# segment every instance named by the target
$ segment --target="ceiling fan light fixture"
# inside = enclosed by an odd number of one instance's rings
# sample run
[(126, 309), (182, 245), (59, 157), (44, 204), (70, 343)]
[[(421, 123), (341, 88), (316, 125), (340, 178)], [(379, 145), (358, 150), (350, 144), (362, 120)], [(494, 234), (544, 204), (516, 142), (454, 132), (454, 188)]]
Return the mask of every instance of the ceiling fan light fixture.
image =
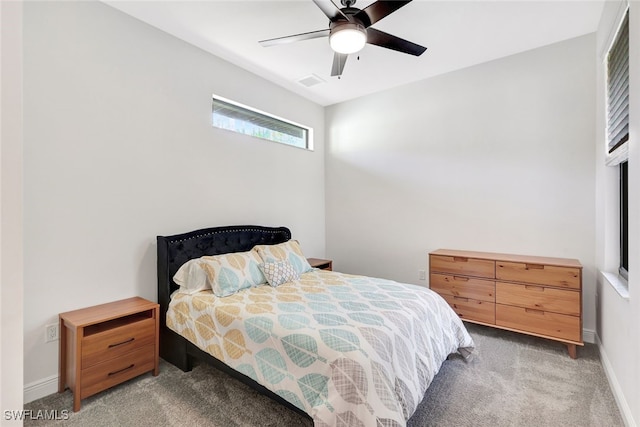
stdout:
[(365, 26), (355, 23), (350, 22), (348, 23), (342, 23), (331, 28), (329, 40), (331, 48), (336, 52), (343, 54), (350, 54), (360, 51), (365, 46), (367, 38)]

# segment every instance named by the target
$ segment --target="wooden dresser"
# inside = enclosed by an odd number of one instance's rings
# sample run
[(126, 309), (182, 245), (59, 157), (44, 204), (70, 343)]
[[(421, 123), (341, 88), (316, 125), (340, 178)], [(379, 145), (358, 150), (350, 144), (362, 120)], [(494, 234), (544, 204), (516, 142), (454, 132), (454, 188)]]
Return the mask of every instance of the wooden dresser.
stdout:
[(441, 249), (429, 254), (430, 288), (442, 296), (463, 320), (480, 324), (564, 342), (572, 359), (577, 357), (576, 345), (583, 345), (582, 334), (582, 267), (578, 260)]
[(127, 299), (59, 314), (61, 338), (60, 342), (59, 377), (59, 392), (63, 392), (67, 385), (73, 392), (73, 411), (79, 411), (82, 399), (152, 370), (154, 376), (159, 374), (158, 350), (159, 304), (137, 297)]

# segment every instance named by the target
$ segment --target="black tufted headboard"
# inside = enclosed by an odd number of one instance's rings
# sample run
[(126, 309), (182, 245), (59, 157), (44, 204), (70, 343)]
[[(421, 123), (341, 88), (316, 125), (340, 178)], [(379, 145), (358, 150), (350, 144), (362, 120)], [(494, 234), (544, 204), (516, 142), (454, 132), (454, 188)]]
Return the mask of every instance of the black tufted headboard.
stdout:
[(291, 239), (291, 231), (285, 227), (269, 227), (246, 225), (244, 226), (229, 226), (204, 229), (178, 235), (157, 237), (158, 301), (160, 305), (160, 357), (185, 371), (191, 370), (193, 359), (205, 361), (254, 388), (259, 392), (303, 415), (311, 420), (308, 414), (247, 376), (230, 368), (224, 363), (200, 349), (178, 334), (166, 327), (166, 314), (172, 293), (179, 288), (173, 281), (173, 277), (182, 264), (189, 260), (204, 256), (247, 251), (259, 244), (276, 244), (285, 242)]
[(160, 305), (161, 318), (160, 320), (161, 326), (165, 326), (165, 318), (171, 293), (179, 288), (172, 280), (179, 267), (189, 260), (204, 256), (247, 251), (260, 244), (277, 244), (290, 240), (291, 236), (290, 230), (285, 227), (268, 227), (247, 225), (245, 226), (228, 226), (203, 229), (172, 236), (157, 236), (158, 295), (158, 301)]
[[(201, 257), (236, 252), (248, 251), (258, 244), (276, 244), (288, 241), (291, 237), (290, 229), (283, 227), (269, 227), (246, 225), (244, 226), (228, 226), (203, 229), (177, 235), (157, 237), (158, 302), (160, 306), (160, 357), (186, 371), (191, 369), (191, 360), (193, 356), (200, 358), (214, 359), (191, 344), (185, 339), (166, 327), (166, 315), (172, 294), (179, 286), (173, 282), (173, 277), (179, 268), (188, 260)], [(241, 379), (250, 382), (248, 378)]]

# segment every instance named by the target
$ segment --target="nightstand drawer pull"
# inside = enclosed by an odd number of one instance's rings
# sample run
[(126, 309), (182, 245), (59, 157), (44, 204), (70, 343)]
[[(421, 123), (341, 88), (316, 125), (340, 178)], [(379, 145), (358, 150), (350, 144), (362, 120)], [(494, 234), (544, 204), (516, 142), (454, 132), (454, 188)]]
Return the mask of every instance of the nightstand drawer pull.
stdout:
[(461, 297), (457, 296), (453, 296), (454, 300), (457, 300), (467, 302), (469, 301), (469, 298)]
[(527, 270), (533, 270), (535, 269), (542, 270), (545, 268), (544, 265), (538, 264), (525, 264)]
[(133, 337), (129, 339), (119, 343), (113, 344), (108, 345), (108, 348), (111, 348), (126, 344), (133, 342), (136, 339)]
[(454, 256), (453, 258), (455, 262), (468, 262), (468, 258), (464, 257), (460, 257)]
[(459, 281), (468, 282), (469, 280), (469, 278), (467, 277), (457, 276), (453, 276), (454, 281)]
[(136, 364), (132, 364), (127, 367), (124, 368), (117, 371), (112, 372), (108, 373), (108, 377), (109, 376), (115, 375), (128, 370), (134, 367), (135, 365)]

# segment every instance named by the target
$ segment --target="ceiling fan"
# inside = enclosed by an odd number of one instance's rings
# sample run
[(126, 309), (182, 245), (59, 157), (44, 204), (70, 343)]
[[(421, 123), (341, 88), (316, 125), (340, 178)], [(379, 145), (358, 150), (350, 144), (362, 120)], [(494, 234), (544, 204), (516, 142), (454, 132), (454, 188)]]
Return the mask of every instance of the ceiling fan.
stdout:
[(419, 57), (427, 48), (371, 27), (374, 24), (403, 6), (411, 2), (411, 0), (402, 1), (398, 0), (379, 0), (362, 9), (354, 8), (355, 0), (341, 0), (342, 8), (338, 7), (332, 0), (312, 0), (330, 20), (328, 29), (259, 41), (261, 45), (265, 47), (324, 37), (329, 37), (330, 45), (334, 52), (331, 76), (341, 76), (349, 54), (358, 52), (367, 43)]

